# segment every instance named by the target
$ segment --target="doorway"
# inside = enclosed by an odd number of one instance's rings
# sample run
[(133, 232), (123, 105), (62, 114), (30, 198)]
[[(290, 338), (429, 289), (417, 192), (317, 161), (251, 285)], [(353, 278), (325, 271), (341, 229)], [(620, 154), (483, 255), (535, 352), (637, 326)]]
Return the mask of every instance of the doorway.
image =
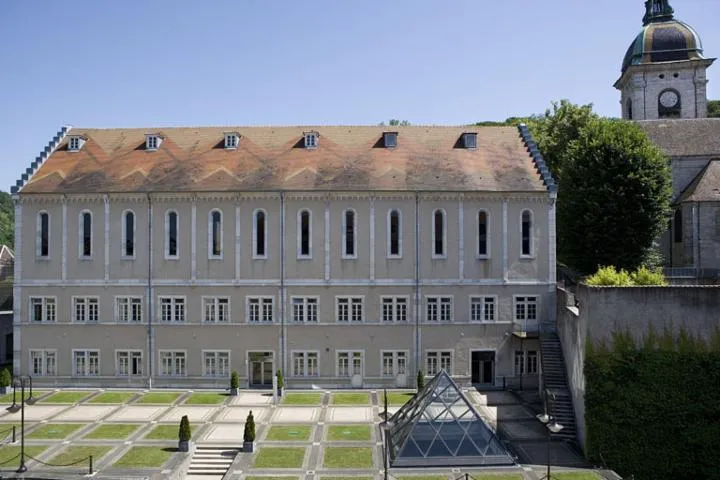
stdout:
[(494, 385), (494, 375), (495, 351), (471, 351), (471, 383), (478, 385)]
[(273, 352), (248, 352), (249, 378), (249, 383), (250, 387), (261, 388), (271, 388), (273, 383), (274, 367)]

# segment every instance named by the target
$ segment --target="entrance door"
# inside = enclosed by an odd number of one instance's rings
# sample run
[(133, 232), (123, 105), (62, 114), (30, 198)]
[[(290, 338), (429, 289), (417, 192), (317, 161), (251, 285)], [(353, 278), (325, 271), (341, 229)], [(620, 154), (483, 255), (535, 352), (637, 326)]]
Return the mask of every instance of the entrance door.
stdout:
[(273, 352), (248, 352), (248, 360), (250, 368), (249, 374), (251, 387), (272, 387), (274, 369)]
[(488, 385), (492, 385), (494, 382), (494, 373), (495, 351), (473, 351), (471, 354), (471, 381), (473, 384)]

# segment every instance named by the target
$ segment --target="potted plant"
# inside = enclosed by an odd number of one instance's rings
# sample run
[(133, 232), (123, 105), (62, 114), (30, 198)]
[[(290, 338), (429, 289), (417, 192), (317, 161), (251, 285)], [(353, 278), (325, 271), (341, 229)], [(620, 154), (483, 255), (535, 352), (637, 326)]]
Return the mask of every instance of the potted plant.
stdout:
[(277, 379), (277, 396), (282, 397), (284, 393), (284, 382), (282, 372), (279, 368), (276, 373)]
[(251, 410), (246, 419), (244, 430), (244, 434), (243, 451), (248, 453), (252, 453), (254, 448), (255, 432), (255, 424), (253, 415)]
[(230, 384), (230, 395), (233, 396), (238, 396), (239, 392), (239, 379), (237, 371), (233, 370), (231, 373)]
[(418, 391), (422, 390), (424, 388), (425, 384), (425, 379), (422, 370), (418, 370), (417, 377), (417, 387)]
[(6, 367), (0, 373), (0, 394), (9, 394), (9, 388), (12, 382), (12, 377), (10, 373)]
[(188, 452), (190, 449), (191, 429), (188, 417), (189, 416), (185, 415), (181, 418), (179, 430), (179, 434), (178, 451), (183, 452)]

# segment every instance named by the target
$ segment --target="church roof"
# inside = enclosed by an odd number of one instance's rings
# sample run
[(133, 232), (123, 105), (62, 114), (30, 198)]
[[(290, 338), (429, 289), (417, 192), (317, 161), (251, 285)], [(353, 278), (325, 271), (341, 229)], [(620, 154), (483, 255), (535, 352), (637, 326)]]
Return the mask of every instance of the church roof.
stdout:
[[(211, 127), (104, 129), (80, 128), (67, 131), (64, 127), (18, 182), (21, 194), (50, 193), (172, 192), (293, 190), (298, 191), (349, 191), (368, 190), (391, 191), (491, 191), (542, 192), (555, 187), (554, 182), (526, 131), (515, 127), (435, 126), (339, 126), (255, 127), (227, 126)], [(234, 149), (223, 148), (226, 132), (238, 132), (240, 144)], [(313, 131), (319, 135), (317, 148), (304, 148), (304, 133)], [(158, 150), (145, 150), (146, 133), (162, 138)], [(397, 146), (386, 148), (383, 141), (383, 132), (397, 132)], [(463, 133), (477, 133), (477, 148), (464, 148)], [(70, 151), (67, 144), (72, 136), (81, 138), (83, 143), (79, 151)]]
[(676, 203), (693, 202), (716, 202), (720, 201), (720, 158), (709, 161), (707, 165), (686, 188), (681, 194)]
[(697, 156), (720, 156), (720, 118), (707, 118), (705, 119), (687, 119), (638, 121), (638, 125), (645, 130), (649, 138), (667, 154), (672, 157)]

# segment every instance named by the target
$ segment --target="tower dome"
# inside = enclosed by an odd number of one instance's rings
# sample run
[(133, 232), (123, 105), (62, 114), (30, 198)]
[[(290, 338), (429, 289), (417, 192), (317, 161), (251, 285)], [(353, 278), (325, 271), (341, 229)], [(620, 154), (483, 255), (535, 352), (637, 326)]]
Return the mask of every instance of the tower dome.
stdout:
[(701, 39), (692, 27), (674, 18), (674, 11), (667, 0), (648, 0), (645, 3), (646, 11), (643, 21), (643, 28), (629, 47), (623, 61), (622, 72), (624, 73), (630, 65), (639, 65), (663, 62), (704, 59)]

